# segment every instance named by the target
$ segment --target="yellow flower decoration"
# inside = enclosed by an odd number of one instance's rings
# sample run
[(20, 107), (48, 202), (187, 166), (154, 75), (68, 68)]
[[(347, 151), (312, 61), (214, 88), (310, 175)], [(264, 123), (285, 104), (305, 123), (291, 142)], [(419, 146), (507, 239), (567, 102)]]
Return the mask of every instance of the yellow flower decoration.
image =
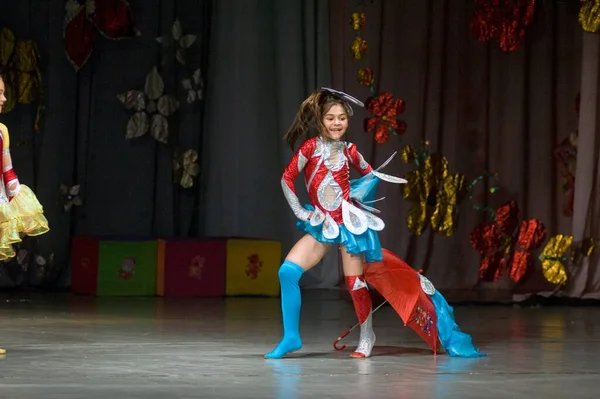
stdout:
[[(38, 63), (39, 58), (39, 54), (36, 43), (30, 40), (17, 41), (13, 32), (7, 28), (0, 29), (0, 64), (4, 72), (4, 81), (7, 100), (3, 108), (3, 113), (7, 113), (13, 110), (17, 103), (24, 104), (28, 104), (41, 98), (41, 87), (42, 81), (41, 74)], [(39, 106), (36, 121), (36, 128), (37, 130), (41, 108)]]
[(197, 151), (191, 149), (186, 151), (180, 156), (176, 156), (173, 163), (173, 168), (175, 176), (175, 181), (184, 188), (190, 188), (194, 186), (195, 177), (199, 175), (200, 169), (198, 162), (198, 155)]
[(573, 243), (573, 236), (565, 235), (556, 235), (549, 240), (539, 256), (539, 258), (542, 263), (543, 274), (547, 281), (554, 284), (565, 284), (568, 278), (567, 275), (566, 268), (563, 262), (570, 259), (565, 255)]
[(353, 30), (358, 31), (360, 31), (364, 26), (366, 22), (366, 18), (364, 13), (362, 12), (353, 12), (351, 18), (351, 22)]
[(361, 60), (364, 56), (368, 50), (368, 46), (366, 41), (360, 37), (356, 37), (351, 46), (351, 50), (353, 55), (356, 60)]
[(579, 14), (579, 21), (582, 27), (585, 31), (593, 33), (597, 33), (600, 29), (600, 0), (582, 0), (582, 5)]
[(448, 170), (448, 160), (442, 154), (436, 153), (429, 155), (427, 150), (416, 153), (408, 144), (402, 151), (401, 156), (405, 163), (413, 162), (417, 165), (418, 169), (409, 172), (404, 176), (408, 183), (402, 186), (402, 194), (405, 199), (413, 203), (407, 214), (407, 224), (412, 233), (420, 236), (430, 223), (433, 231), (442, 236), (450, 236), (454, 234), (458, 218), (458, 212), (457, 205), (463, 200), (466, 189), (465, 178), (462, 174), (450, 174)]
[(564, 262), (567, 262), (573, 266), (578, 266), (583, 258), (591, 256), (597, 248), (598, 244), (598, 239), (592, 237), (586, 238), (578, 242), (573, 243), (573, 236), (560, 234), (551, 238), (546, 245), (539, 257), (545, 278), (551, 283), (556, 284), (565, 284), (568, 278), (567, 270)]

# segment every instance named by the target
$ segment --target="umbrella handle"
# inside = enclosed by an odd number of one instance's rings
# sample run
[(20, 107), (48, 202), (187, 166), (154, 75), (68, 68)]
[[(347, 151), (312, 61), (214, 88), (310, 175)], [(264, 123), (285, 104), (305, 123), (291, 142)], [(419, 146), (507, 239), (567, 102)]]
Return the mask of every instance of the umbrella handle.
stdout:
[(339, 337), (334, 341), (333, 346), (335, 350), (340, 351), (344, 350), (346, 347), (346, 345), (343, 345), (339, 347), (337, 346), (340, 341), (350, 334), (350, 333), (358, 324), (353, 327), (345, 332)]
[[(340, 351), (344, 350), (346, 348), (346, 344), (339, 347), (337, 346), (340, 341), (350, 334), (350, 332), (360, 325), (360, 323), (356, 324), (341, 335), (334, 341), (333, 345), (335, 349), (335, 350)], [(372, 315), (374, 313), (384, 305), (388, 302), (386, 301), (388, 300), (384, 301), (372, 311)]]

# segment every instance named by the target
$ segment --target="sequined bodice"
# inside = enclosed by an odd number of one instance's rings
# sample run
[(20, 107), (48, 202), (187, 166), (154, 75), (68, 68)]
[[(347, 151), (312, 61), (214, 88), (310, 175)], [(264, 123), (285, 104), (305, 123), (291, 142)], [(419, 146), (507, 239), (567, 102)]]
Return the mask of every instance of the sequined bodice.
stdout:
[[(342, 214), (343, 202), (349, 202), (350, 184), (350, 164), (354, 167), (363, 175), (370, 172), (371, 168), (353, 144), (340, 141), (327, 141), (318, 137), (307, 140), (295, 154), (282, 179), (282, 183), (288, 202), (294, 203), (295, 193), (293, 181), (299, 172), (304, 171), (304, 180), (311, 204), (320, 214), (315, 221), (322, 221), (329, 215), (338, 224), (343, 222)], [(293, 211), (301, 218), (303, 209), (297, 209)]]
[(349, 171), (348, 158), (345, 153), (346, 147), (345, 143), (341, 142), (328, 142), (318, 139), (315, 151), (310, 159), (309, 159), (304, 171), (307, 190), (311, 201), (311, 205), (321, 208), (322, 211), (329, 212), (336, 222), (341, 222), (341, 206), (343, 200), (349, 200)]

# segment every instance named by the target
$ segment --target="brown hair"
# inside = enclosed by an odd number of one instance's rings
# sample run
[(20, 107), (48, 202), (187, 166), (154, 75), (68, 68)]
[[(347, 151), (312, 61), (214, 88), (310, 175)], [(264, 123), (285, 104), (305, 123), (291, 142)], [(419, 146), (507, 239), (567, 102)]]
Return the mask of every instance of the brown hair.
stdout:
[(315, 129), (318, 133), (325, 130), (322, 120), (324, 115), (334, 105), (338, 105), (343, 106), (349, 117), (353, 113), (351, 108), (344, 100), (328, 91), (319, 90), (311, 94), (308, 98), (304, 100), (299, 109), (292, 124), (284, 136), (284, 139), (293, 151), (297, 141), (311, 129)]

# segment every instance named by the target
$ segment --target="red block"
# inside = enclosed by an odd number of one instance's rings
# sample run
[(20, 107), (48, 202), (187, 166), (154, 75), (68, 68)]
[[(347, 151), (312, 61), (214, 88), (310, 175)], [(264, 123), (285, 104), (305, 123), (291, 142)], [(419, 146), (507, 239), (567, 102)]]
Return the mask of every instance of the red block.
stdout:
[(71, 291), (76, 294), (97, 295), (97, 286), (99, 263), (99, 240), (87, 237), (74, 237), (72, 240), (71, 263), (72, 261), (71, 279)]
[(225, 295), (225, 286), (227, 243), (227, 239), (175, 239), (171, 240), (158, 240), (158, 249), (157, 295), (167, 297), (219, 297)]

